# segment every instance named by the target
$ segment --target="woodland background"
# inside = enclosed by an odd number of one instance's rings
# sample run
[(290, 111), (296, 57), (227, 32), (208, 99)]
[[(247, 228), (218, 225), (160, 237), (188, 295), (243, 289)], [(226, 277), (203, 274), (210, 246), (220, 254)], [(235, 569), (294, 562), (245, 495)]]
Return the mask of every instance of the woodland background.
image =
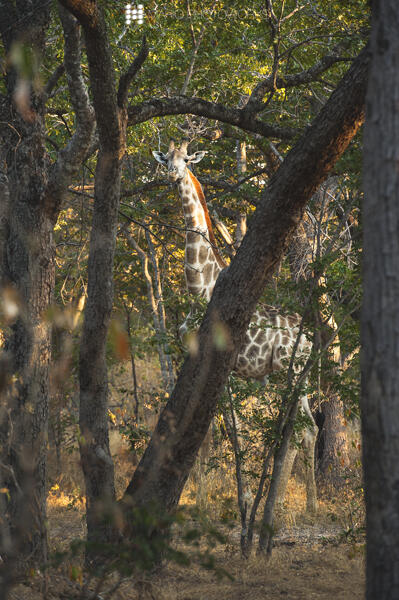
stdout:
[[(330, 597), (340, 583), (327, 572), (343, 568), (341, 597), (361, 597), (365, 529), (360, 451), (360, 310), (362, 294), (362, 125), (369, 60), (369, 5), (363, 0), (343, 2), (281, 0), (261, 2), (145, 2), (145, 23), (126, 27), (124, 1), (99, 2), (19, 0), (0, 3), (0, 213), (1, 309), (0, 313), (1, 475), (1, 552), (8, 559), (1, 571), (4, 597), (112, 597), (241, 597), (258, 580), (257, 593), (263, 594), (274, 578), (280, 591), (282, 570), (299, 568), (305, 580), (287, 579), (289, 597), (310, 598), (310, 580), (299, 554), (319, 569), (327, 590), (317, 590), (314, 597)], [(240, 493), (244, 477), (261, 507), (271, 478), (272, 460), (298, 393), (286, 373), (273, 374), (266, 388), (230, 376), (228, 391), (222, 391), (249, 317), (257, 300), (300, 315), (314, 346), (307, 387), (320, 430), (316, 458), (320, 508), (317, 517), (305, 514), (300, 457), (285, 501), (276, 506), (283, 547), (293, 544), (296, 558), (281, 552), (264, 580), (262, 558), (249, 558), (253, 542), (243, 542), (249, 527), (257, 540), (262, 510), (251, 520)], [(233, 350), (223, 329), (212, 328), (208, 309), (199, 334), (193, 335), (187, 356), (177, 332), (191, 305), (184, 285), (184, 223), (178, 193), (152, 157), (151, 150), (166, 150), (170, 139), (190, 138), (190, 150), (208, 150), (195, 172), (203, 187), (219, 245), (226, 259), (235, 261), (212, 299), (232, 334)], [(167, 401), (173, 415), (189, 405), (193, 420), (176, 434), (164, 414), (155, 433), (173, 441), (163, 455), (153, 440), (142, 458), (160, 414)], [(226, 410), (238, 416), (241, 431), (229, 434), (222, 419)], [(161, 555), (170, 561), (161, 575), (151, 571)], [(168, 451), (174, 460), (176, 474), (167, 476)], [(30, 587), (13, 588), (29, 571)], [(228, 589), (215, 577), (237, 577)], [(87, 532), (78, 524), (86, 510)], [(271, 539), (277, 523), (264, 526)], [(183, 489), (182, 512), (174, 512)], [(183, 567), (190, 562), (197, 580)], [(122, 541), (114, 530), (125, 530)], [(302, 417), (294, 427), (307, 425)]]

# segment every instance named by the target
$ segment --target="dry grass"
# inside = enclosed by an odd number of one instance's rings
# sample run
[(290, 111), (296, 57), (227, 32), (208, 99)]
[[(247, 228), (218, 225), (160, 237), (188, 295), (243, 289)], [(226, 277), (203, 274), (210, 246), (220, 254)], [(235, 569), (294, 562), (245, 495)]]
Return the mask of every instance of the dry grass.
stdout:
[[(214, 523), (229, 517), (234, 526), (227, 534), (227, 543), (213, 549), (217, 566), (228, 573), (229, 577), (218, 578), (215, 570), (205, 570), (195, 558), (189, 567), (169, 563), (158, 572), (139, 581), (130, 579), (124, 581), (112, 598), (123, 600), (256, 600), (264, 599), (317, 600), (356, 600), (364, 597), (364, 543), (357, 531), (364, 520), (364, 510), (360, 486), (359, 452), (352, 456), (353, 469), (348, 475), (347, 482), (340, 491), (322, 490), (317, 517), (311, 517), (305, 512), (306, 496), (300, 467), (289, 483), (283, 512), (278, 515), (274, 550), (270, 560), (255, 555), (246, 561), (241, 558), (239, 551), (240, 526), (236, 504), (234, 466), (228, 458), (228, 443), (221, 441), (216, 451), (219, 467), (208, 472), (202, 496), (206, 514)], [(61, 478), (49, 473), (53, 483), (48, 500), (48, 528), (51, 551), (67, 551), (73, 539), (84, 539), (86, 531), (84, 518), (83, 481), (79, 464), (79, 456), (76, 450), (64, 456)], [(58, 570), (50, 569), (46, 596), (42, 595), (43, 580), (39, 576), (33, 579), (30, 586), (18, 586), (12, 593), (11, 600), (72, 600), (79, 597), (81, 589), (75, 573), (81, 573), (79, 561), (68, 558)], [(127, 442), (114, 430), (111, 434), (111, 450), (115, 464), (115, 478), (118, 498), (123, 494), (135, 468)], [(155, 389), (151, 407), (151, 395), (148, 390), (154, 378), (154, 367), (143, 361), (139, 366), (139, 379), (146, 382), (148, 402), (142, 417), (150, 428), (155, 424), (154, 411), (158, 397)], [(192, 506), (198, 502), (199, 469), (195, 468), (189, 479), (182, 497), (182, 505)], [(115, 386), (129, 387), (129, 370), (114, 375)], [(195, 549), (182, 546), (181, 539), (176, 537), (176, 546), (191, 555), (195, 555)], [(113, 582), (108, 581), (102, 588), (101, 594)], [(200, 549), (205, 550), (204, 541)]]
[[(318, 516), (310, 518), (305, 511), (306, 498), (304, 485), (298, 476), (290, 480), (284, 510), (284, 515), (280, 515), (280, 528), (276, 535), (276, 545), (270, 560), (254, 555), (247, 562), (241, 558), (239, 551), (239, 520), (227, 535), (227, 543), (213, 549), (217, 567), (227, 572), (229, 577), (218, 578), (215, 571), (204, 569), (195, 558), (189, 567), (168, 563), (157, 573), (140, 581), (131, 579), (124, 581), (112, 597), (117, 600), (251, 600), (288, 598), (294, 600), (320, 599), (359, 600), (364, 597), (364, 545), (358, 540), (345, 540), (343, 533), (352, 513), (351, 507), (356, 499), (360, 508), (361, 500), (349, 485), (341, 490), (339, 496), (321, 498)], [(69, 493), (56, 486), (49, 493), (49, 534), (51, 550), (67, 550), (71, 540), (85, 537), (84, 503), (78, 494)], [(231, 465), (224, 465), (223, 477), (212, 470), (208, 477), (208, 513), (215, 519), (222, 517), (227, 505), (234, 506), (234, 479)], [(50, 571), (48, 590), (46, 600), (71, 600), (79, 597), (80, 583), (73, 580), (73, 565), (67, 561), (60, 569)], [(31, 586), (18, 586), (13, 593), (11, 600), (44, 600), (40, 589), (43, 581), (36, 577)], [(132, 468), (123, 447), (119, 445), (119, 453), (116, 460), (127, 482)], [(191, 477), (182, 499), (189, 505), (195, 504), (196, 492), (195, 477)], [(184, 547), (177, 539), (177, 546), (193, 556), (193, 548)], [(111, 585), (113, 581), (107, 581), (103, 589)], [(75, 561), (79, 571), (80, 565)]]
[[(298, 546), (276, 548), (270, 560), (254, 556), (247, 561), (243, 561), (238, 554), (219, 549), (216, 553), (218, 561), (228, 572), (232, 579), (226, 578), (220, 579), (214, 574), (195, 564), (189, 568), (171, 564), (166, 566), (157, 574), (139, 581), (125, 580), (112, 598), (116, 600), (192, 600), (258, 600), (262, 599), (275, 600), (285, 597), (291, 600), (330, 600), (334, 598), (341, 600), (361, 600), (364, 596), (364, 563), (362, 550), (346, 545), (329, 545), (315, 544)], [(78, 586), (68, 582), (68, 573), (63, 577), (58, 572), (50, 575), (48, 600), (76, 598)], [(14, 592), (11, 600), (43, 600), (37, 582), (32, 587), (20, 586)], [(106, 590), (113, 583), (109, 582), (104, 586)]]

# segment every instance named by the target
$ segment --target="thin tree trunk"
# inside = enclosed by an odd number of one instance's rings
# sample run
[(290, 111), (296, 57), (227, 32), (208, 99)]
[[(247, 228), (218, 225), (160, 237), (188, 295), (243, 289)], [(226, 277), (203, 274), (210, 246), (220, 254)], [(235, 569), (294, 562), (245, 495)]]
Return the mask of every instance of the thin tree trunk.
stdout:
[(367, 523), (367, 600), (392, 600), (399, 597), (399, 345), (399, 168), (399, 3), (395, 0), (372, 3), (371, 66), (367, 99), (367, 117), (364, 140), (364, 188), (365, 192), (363, 217), (364, 229), (363, 260), (364, 288), (362, 319), (362, 354), (361, 358), (362, 388), (361, 408), (362, 414), (363, 449)]
[(169, 392), (171, 388), (167, 358), (162, 337), (167, 334), (161, 323), (159, 311), (159, 304), (156, 300), (153, 281), (149, 269), (149, 259), (146, 253), (138, 244), (132, 236), (128, 236), (129, 241), (138, 253), (142, 263), (143, 272), (147, 287), (147, 295), (152, 314), (154, 331), (157, 341), (157, 350), (160, 364), (163, 387)]
[(131, 311), (125, 304), (126, 317), (127, 319), (127, 331), (129, 342), (129, 347), (131, 363), (132, 379), (133, 385), (134, 409), (135, 418), (136, 426), (140, 425), (139, 424), (139, 414), (140, 404), (138, 394), (138, 385), (136, 372), (135, 357), (132, 346), (131, 318), (130, 320)]
[(158, 260), (155, 248), (150, 235), (149, 232), (145, 232), (154, 273), (154, 291), (159, 323), (159, 334), (161, 338), (161, 342), (165, 358), (166, 370), (164, 377), (167, 383), (167, 390), (169, 394), (172, 392), (174, 385), (174, 377), (172, 361), (168, 345), (166, 341), (167, 332), (166, 325), (166, 317), (163, 296), (161, 279)]
[(288, 417), (282, 432), (281, 440), (274, 454), (274, 462), (271, 481), (263, 514), (260, 532), (258, 549), (260, 553), (264, 553), (271, 554), (272, 549), (274, 514), (275, 506), (280, 489), (281, 477), (286, 459), (289, 446), (291, 440), (298, 408), (298, 402), (296, 397), (288, 408)]
[(95, 176), (94, 206), (89, 249), (87, 297), (80, 347), (79, 363), (80, 411), (79, 421), (81, 433), (80, 452), (86, 487), (86, 498), (87, 538), (94, 553), (96, 544), (113, 539), (115, 525), (109, 517), (115, 499), (114, 476), (114, 467), (109, 448), (108, 419), (108, 380), (106, 358), (106, 342), (113, 302), (113, 269), (120, 191), (122, 141), (118, 119), (113, 65), (102, 14), (98, 11), (99, 27), (93, 31), (90, 27), (84, 27), (92, 90), (99, 132), (100, 145)]

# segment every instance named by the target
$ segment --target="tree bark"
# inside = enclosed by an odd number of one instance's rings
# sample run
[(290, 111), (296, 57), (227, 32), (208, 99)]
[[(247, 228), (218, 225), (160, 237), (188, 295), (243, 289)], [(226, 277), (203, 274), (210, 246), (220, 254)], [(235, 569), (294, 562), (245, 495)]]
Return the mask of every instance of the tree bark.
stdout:
[[(221, 272), (198, 335), (198, 352), (186, 359), (172, 395), (161, 416), (151, 441), (127, 489), (124, 499), (125, 505), (158, 502), (164, 509), (173, 509), (179, 501), (180, 495), (199, 448), (206, 434), (220, 394), (240, 348), (251, 317), (268, 277), (272, 274), (301, 218), (306, 203), (345, 149), (363, 121), (364, 103), (369, 57), (366, 48), (355, 61), (312, 125), (290, 153), (272, 180), (261, 203), (252, 219), (246, 235), (235, 257), (228, 268)], [(226, 344), (223, 349), (215, 347), (213, 332), (216, 322), (226, 333)]]
[(361, 333), (363, 350), (361, 359), (362, 387), (361, 406), (362, 412), (363, 450), (367, 521), (367, 599), (372, 600), (394, 599), (399, 597), (399, 348), (398, 340), (399, 324), (399, 117), (399, 4), (394, 0), (372, 3), (372, 26), (371, 43), (372, 57), (367, 98), (367, 118), (364, 142), (364, 229), (363, 262), (364, 290)]
[[(65, 190), (78, 169), (90, 143), (93, 126), (87, 99), (79, 82), (75, 81), (71, 98), (76, 114), (76, 129), (68, 145), (59, 152), (57, 162), (51, 165), (45, 148), (45, 113), (46, 89), (33, 81), (36, 73), (28, 77), (10, 59), (6, 64), (5, 78), (7, 93), (0, 97), (0, 126), (4, 172), (8, 185), (3, 181), (0, 211), (2, 240), (0, 284), (3, 294), (11, 294), (19, 313), (9, 318), (10, 334), (6, 334), (5, 347), (8, 366), (15, 382), (3, 390), (1, 421), (1, 472), (2, 486), (8, 489), (6, 513), (2, 515), (1, 528), (7, 527), (9, 543), (0, 550), (3, 559), (0, 588), (5, 589), (16, 571), (20, 574), (32, 566), (45, 563), (47, 558), (46, 513), (46, 464), (48, 413), (50, 344), (50, 324), (44, 317), (53, 297), (54, 283), (54, 256), (53, 229)], [(16, 3), (0, 2), (0, 34), (7, 54), (14, 43), (23, 45), (28, 52), (32, 49), (41, 57), (45, 47), (45, 38), (50, 16), (50, 6), (38, 0), (22, 2)], [(65, 68), (68, 75), (80, 73), (78, 33), (73, 26), (65, 35)]]
[(325, 482), (336, 488), (343, 484), (343, 472), (345, 468), (349, 466), (348, 446), (344, 416), (344, 412), (343, 403), (336, 392), (330, 392), (327, 401), (323, 403), (322, 410), (324, 417), (323, 427), (321, 431), (323, 452), (318, 466), (319, 470), (322, 475)]
[[(105, 514), (110, 513), (115, 498), (114, 469), (109, 447), (108, 424), (108, 383), (106, 359), (106, 342), (113, 301), (113, 267), (120, 188), (121, 165), (120, 160), (123, 150), (117, 103), (117, 96), (112, 59), (102, 12), (93, 4), (95, 11), (88, 23), (79, 11), (74, 13), (82, 23), (85, 38), (93, 100), (99, 135), (99, 151), (95, 176), (94, 206), (89, 249), (87, 298), (80, 346), (79, 365), (80, 399), (80, 414), (79, 419), (81, 434), (80, 446), (81, 460), (86, 486), (86, 499), (87, 539), (94, 554), (96, 543), (112, 540), (113, 536), (113, 524), (111, 518), (105, 519)], [(64, 2), (68, 9), (72, 3)]]
[(120, 80), (118, 91), (115, 83), (113, 62), (103, 12), (96, 2), (85, 2), (81, 0), (62, 0), (62, 4), (79, 20), (83, 28), (89, 67), (90, 80), (99, 138), (99, 151), (96, 168), (93, 216), (89, 250), (87, 298), (79, 356), (81, 460), (86, 486), (86, 514), (89, 544), (87, 557), (94, 557), (99, 551), (99, 544), (114, 540), (115, 524), (112, 518), (115, 498), (114, 467), (109, 448), (108, 423), (108, 382), (106, 358), (106, 343), (113, 302), (113, 270), (120, 192), (121, 167), (126, 148), (127, 104), (129, 86), (149, 53), (144, 39), (140, 53)]
[[(330, 373), (338, 379), (341, 369), (341, 351), (338, 336), (333, 346), (328, 349), (326, 356), (322, 358), (322, 368), (321, 385), (326, 399), (321, 408), (324, 419), (320, 432), (320, 443), (322, 451), (318, 467), (325, 483), (336, 488), (343, 484), (343, 473), (345, 468), (349, 466), (348, 442), (347, 438), (344, 415), (344, 407), (337, 391), (331, 381), (326, 373)], [(327, 325), (323, 324), (322, 314), (319, 310), (315, 320), (319, 325), (319, 336), (322, 347), (330, 337), (332, 332), (337, 329), (337, 324), (332, 314)], [(323, 301), (328, 305), (328, 298)]]
[[(9, 321), (11, 332), (6, 337), (5, 346), (15, 383), (11, 389), (5, 390), (2, 399), (1, 447), (2, 485), (8, 489), (6, 513), (1, 520), (8, 519), (10, 539), (9, 548), (1, 549), (9, 563), (0, 575), (0, 587), (6, 587), (14, 569), (18, 573), (26, 571), (27, 566), (47, 560), (46, 511), (46, 460), (48, 405), (48, 371), (50, 356), (50, 327), (41, 317), (51, 301), (54, 282), (54, 249), (52, 237), (52, 222), (43, 209), (47, 178), (47, 159), (44, 141), (44, 102), (41, 94), (32, 92), (25, 104), (18, 105), (15, 91), (20, 83), (17, 71), (11, 67), (7, 74), (7, 96), (0, 98), (1, 129), (8, 182), (7, 194), (0, 198), (4, 234), (0, 282), (2, 292), (12, 294), (18, 307), (18, 315)], [(40, 54), (43, 50), (49, 18), (49, 8), (37, 9), (23, 39), (13, 25), (1, 31), (6, 52), (13, 43), (30, 43)], [(5, 10), (5, 6), (0, 6), (0, 21)], [(30, 81), (27, 85), (30, 95)]]

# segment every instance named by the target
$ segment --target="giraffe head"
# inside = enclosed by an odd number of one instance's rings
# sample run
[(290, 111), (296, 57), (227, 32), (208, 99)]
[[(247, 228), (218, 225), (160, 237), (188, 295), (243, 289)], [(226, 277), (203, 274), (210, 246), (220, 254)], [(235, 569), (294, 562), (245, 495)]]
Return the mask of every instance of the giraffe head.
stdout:
[(168, 153), (166, 154), (159, 151), (153, 151), (152, 154), (159, 163), (167, 167), (169, 180), (176, 182), (182, 181), (186, 175), (187, 167), (190, 163), (198, 163), (204, 156), (206, 152), (204, 151), (195, 152), (194, 154), (190, 155), (187, 154), (188, 144), (188, 140), (183, 141), (179, 149), (175, 147), (174, 141), (172, 140), (169, 145)]

